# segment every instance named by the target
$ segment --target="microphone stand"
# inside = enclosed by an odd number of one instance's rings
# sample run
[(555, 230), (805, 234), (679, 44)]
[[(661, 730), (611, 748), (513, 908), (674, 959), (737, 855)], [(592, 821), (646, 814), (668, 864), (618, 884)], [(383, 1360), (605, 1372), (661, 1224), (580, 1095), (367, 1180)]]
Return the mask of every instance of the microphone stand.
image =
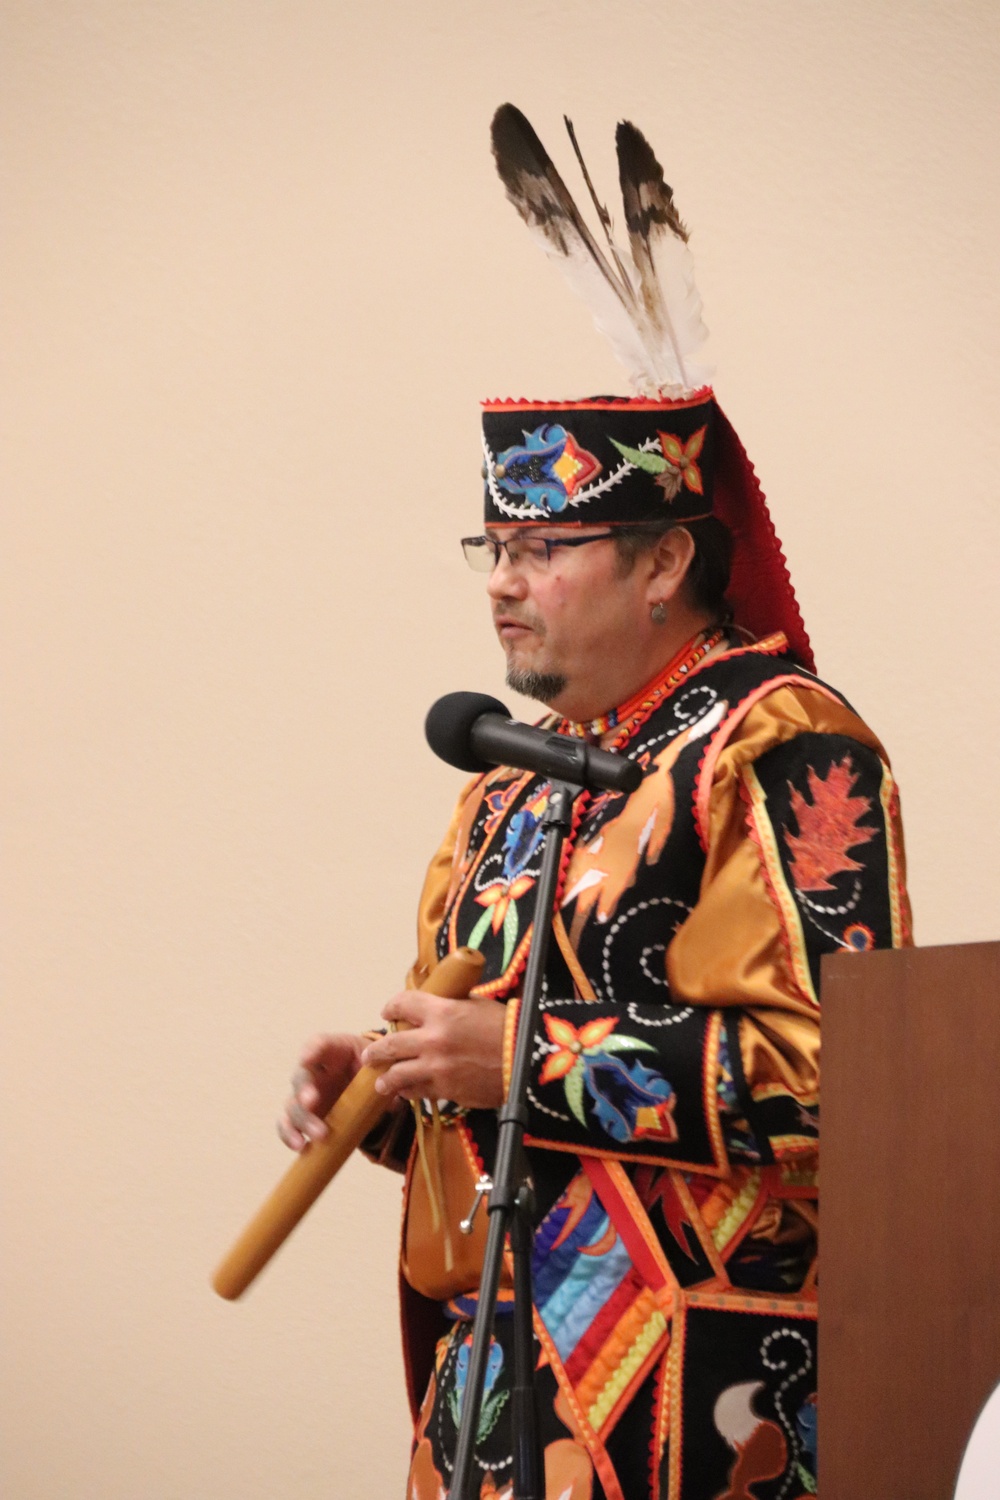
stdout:
[(534, 1386), (534, 1342), (532, 1320), (531, 1260), (533, 1240), (534, 1193), (523, 1145), (527, 1119), (527, 1097), (531, 1052), (551, 931), (563, 843), (571, 827), (573, 803), (580, 788), (554, 780), (542, 822), (547, 830), (539, 876), (533, 935), (526, 969), (508, 1099), (498, 1113), (499, 1133), (492, 1185), (481, 1180), (480, 1189), (489, 1193), (489, 1228), (458, 1435), (450, 1500), (478, 1500), (481, 1484), (470, 1484), (505, 1241), (509, 1231), (514, 1265), (514, 1362), (511, 1406), (514, 1500), (544, 1500), (544, 1476)]

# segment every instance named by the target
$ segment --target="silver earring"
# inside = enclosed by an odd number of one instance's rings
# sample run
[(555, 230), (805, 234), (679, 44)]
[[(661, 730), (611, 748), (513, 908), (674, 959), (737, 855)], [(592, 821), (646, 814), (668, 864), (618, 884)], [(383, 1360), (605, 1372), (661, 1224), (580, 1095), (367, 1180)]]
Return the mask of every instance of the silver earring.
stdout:
[(651, 608), (650, 615), (651, 621), (656, 625), (661, 625), (665, 623), (667, 616), (666, 608), (663, 602), (658, 602)]

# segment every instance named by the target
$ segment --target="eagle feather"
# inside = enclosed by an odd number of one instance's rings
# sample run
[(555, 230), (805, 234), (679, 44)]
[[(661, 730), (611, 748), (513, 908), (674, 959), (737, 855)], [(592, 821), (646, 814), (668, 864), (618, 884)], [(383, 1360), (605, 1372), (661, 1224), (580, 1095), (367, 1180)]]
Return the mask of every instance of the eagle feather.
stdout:
[(539, 138), (523, 114), (509, 103), (499, 107), (492, 121), (492, 141), (497, 168), (507, 194), (531, 232), (586, 304), (625, 368), (636, 393), (649, 397), (686, 395), (710, 382), (711, 373), (703, 358), (706, 336), (687, 238), (657, 160), (641, 133), (627, 121), (619, 125), (616, 138), (629, 248), (628, 254), (615, 243), (609, 212), (599, 200), (569, 119), (565, 123), (610, 251), (611, 261), (603, 252)]

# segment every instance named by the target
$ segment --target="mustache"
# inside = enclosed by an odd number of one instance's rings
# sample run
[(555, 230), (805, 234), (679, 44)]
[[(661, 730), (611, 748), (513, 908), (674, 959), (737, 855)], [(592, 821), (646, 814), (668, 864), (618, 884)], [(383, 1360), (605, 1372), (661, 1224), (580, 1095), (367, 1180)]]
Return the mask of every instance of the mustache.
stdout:
[(532, 612), (497, 604), (492, 610), (494, 626), (498, 626), (502, 623), (512, 623), (531, 630), (542, 639), (547, 633), (545, 624), (542, 618)]

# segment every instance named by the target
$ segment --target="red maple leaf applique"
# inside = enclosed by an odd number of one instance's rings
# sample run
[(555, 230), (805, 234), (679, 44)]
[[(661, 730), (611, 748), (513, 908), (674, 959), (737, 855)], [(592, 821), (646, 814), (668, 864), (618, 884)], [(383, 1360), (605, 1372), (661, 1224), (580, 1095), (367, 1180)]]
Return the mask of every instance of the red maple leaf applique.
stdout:
[(849, 753), (822, 778), (811, 767), (807, 768), (811, 803), (796, 789), (790, 786), (792, 811), (798, 823), (799, 834), (784, 830), (785, 842), (791, 854), (791, 876), (799, 891), (826, 891), (834, 889), (829, 877), (842, 872), (862, 869), (862, 865), (850, 857), (847, 851), (872, 839), (879, 830), (873, 826), (860, 824), (859, 820), (871, 809), (872, 798), (850, 795), (857, 779)]

